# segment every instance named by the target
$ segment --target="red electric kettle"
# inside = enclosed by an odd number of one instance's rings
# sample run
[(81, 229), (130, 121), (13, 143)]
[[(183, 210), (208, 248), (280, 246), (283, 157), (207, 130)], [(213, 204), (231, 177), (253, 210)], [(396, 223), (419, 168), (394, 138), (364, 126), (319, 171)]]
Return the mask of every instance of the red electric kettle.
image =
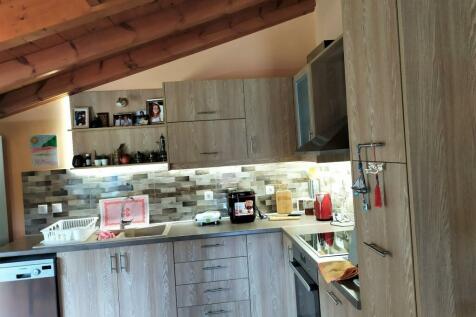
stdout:
[(331, 197), (329, 193), (325, 193), (327, 194), (324, 194), (321, 202), (319, 202), (318, 196), (323, 194), (317, 194), (315, 200), (315, 205), (314, 205), (316, 220), (321, 221), (327, 221), (332, 220), (332, 204)]

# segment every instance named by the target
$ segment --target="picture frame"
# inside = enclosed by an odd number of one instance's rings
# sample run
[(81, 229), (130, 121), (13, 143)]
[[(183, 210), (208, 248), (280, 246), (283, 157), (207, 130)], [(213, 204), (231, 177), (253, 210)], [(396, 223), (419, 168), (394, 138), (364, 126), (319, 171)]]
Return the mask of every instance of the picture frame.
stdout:
[(101, 122), (103, 128), (104, 127), (109, 127), (109, 113), (105, 112), (99, 112), (101, 113), (97, 113), (97, 116)]
[(118, 113), (113, 115), (113, 126), (117, 127), (132, 126), (134, 121), (134, 114), (132, 113)]
[(73, 123), (73, 129), (89, 128), (90, 117), (89, 116), (89, 108), (87, 107), (76, 107), (78, 108), (73, 108), (73, 117), (72, 115)]
[(135, 126), (148, 125), (149, 123), (149, 116), (146, 110), (145, 109), (143, 110), (136, 111), (134, 118), (133, 123)]
[(149, 120), (150, 124), (164, 124), (165, 122), (165, 107), (164, 98), (157, 98), (155, 99), (150, 99), (146, 101), (146, 105), (149, 117)]

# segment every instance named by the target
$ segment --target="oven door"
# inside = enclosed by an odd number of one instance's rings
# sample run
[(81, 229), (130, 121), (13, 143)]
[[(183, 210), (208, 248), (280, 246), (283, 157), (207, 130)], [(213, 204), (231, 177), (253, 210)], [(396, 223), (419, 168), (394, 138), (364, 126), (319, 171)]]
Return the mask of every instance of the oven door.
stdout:
[(294, 273), (295, 279), (296, 298), (297, 312), (297, 317), (320, 317), (320, 311), (319, 294), (318, 285), (309, 275), (299, 263), (294, 259), (289, 264)]

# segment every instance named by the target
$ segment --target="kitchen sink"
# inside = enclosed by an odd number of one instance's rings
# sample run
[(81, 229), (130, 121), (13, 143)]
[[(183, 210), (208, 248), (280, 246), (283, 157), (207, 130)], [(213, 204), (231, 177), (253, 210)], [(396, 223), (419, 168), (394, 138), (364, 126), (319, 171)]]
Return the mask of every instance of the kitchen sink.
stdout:
[(170, 229), (170, 224), (157, 224), (159, 225), (154, 225), (146, 227), (134, 228), (127, 228), (121, 231), (118, 231), (118, 237), (119, 239), (121, 235), (125, 238), (143, 237), (156, 236), (163, 236), (167, 235)]

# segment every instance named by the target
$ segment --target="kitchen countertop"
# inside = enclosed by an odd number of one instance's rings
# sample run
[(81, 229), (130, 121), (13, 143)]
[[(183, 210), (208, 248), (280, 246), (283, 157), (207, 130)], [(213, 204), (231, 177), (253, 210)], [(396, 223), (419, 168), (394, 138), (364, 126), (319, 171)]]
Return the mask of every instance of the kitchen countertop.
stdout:
[[(275, 232), (283, 232), (287, 235), (313, 258), (317, 263), (322, 261), (314, 250), (303, 241), (297, 238), (297, 235), (303, 234), (335, 231), (352, 230), (352, 227), (343, 227), (333, 226), (328, 222), (316, 222), (315, 216), (302, 216), (300, 220), (277, 221), (262, 220), (258, 219), (254, 222), (241, 224), (233, 224), (227, 219), (223, 219), (219, 225), (198, 226), (192, 221), (177, 222), (171, 223), (171, 228), (166, 236), (152, 236), (100, 241), (77, 243), (73, 243), (65, 245), (36, 247), (43, 239), (42, 235), (32, 235), (12, 242), (0, 247), (0, 260), (11, 257), (26, 256), (93, 249), (108, 248), (184, 240), (198, 239), (229, 236)], [(348, 283), (334, 283), (337, 289), (356, 307), (360, 309), (360, 293), (358, 287), (353, 286)]]
[(322, 232), (332, 230), (336, 227), (330, 226), (328, 222), (317, 222), (313, 216), (302, 216), (300, 220), (276, 221), (262, 220), (258, 219), (253, 223), (233, 224), (227, 219), (223, 219), (219, 225), (214, 225), (198, 226), (192, 221), (176, 222), (172, 223), (169, 232), (166, 236), (157, 236), (141, 237), (101, 241), (74, 243), (64, 245), (36, 247), (43, 239), (42, 235), (32, 235), (12, 242), (0, 247), (0, 258), (44, 254), (73, 251), (116, 247), (183, 240), (198, 239), (259, 233), (274, 232), (281, 232), (282, 228), (309, 225), (322, 227)]

